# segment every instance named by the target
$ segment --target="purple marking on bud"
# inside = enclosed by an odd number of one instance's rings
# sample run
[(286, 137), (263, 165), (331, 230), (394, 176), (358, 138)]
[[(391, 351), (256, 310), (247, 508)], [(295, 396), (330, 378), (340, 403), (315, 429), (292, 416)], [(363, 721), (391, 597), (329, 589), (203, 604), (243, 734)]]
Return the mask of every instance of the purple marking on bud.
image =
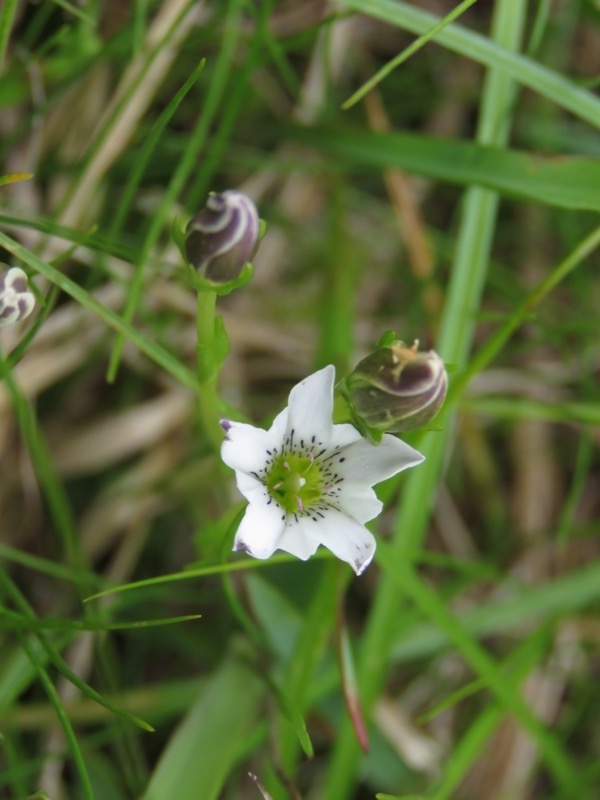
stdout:
[(0, 326), (5, 326), (26, 318), (33, 310), (35, 303), (34, 295), (28, 289), (27, 276), (19, 267), (12, 267), (0, 275)]
[(360, 362), (346, 381), (350, 404), (356, 417), (371, 428), (381, 431), (402, 432), (426, 425), (440, 410), (446, 395), (448, 380), (443, 361), (435, 351), (418, 352), (418, 341), (411, 348), (398, 341), (389, 346), (378, 349)]
[(231, 422), (227, 419), (221, 419), (220, 421), (220, 425), (226, 434), (227, 433), (228, 433), (232, 426)]
[(190, 264), (206, 278), (215, 282), (224, 282), (236, 279), (245, 265), (253, 258), (258, 248), (259, 240), (260, 222), (255, 205), (246, 195), (236, 190), (228, 190), (220, 194), (212, 194), (207, 198), (206, 206), (191, 219), (187, 226), (185, 236), (185, 253)]

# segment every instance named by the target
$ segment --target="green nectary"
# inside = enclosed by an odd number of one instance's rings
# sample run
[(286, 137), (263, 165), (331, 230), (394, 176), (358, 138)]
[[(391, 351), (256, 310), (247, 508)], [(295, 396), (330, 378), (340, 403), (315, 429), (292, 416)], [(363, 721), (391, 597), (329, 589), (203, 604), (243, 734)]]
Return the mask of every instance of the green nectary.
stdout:
[(291, 452), (281, 454), (273, 463), (266, 478), (266, 485), (270, 495), (287, 513), (294, 513), (309, 509), (320, 502), (323, 497), (324, 482), (322, 470), (314, 458), (312, 453), (299, 453)]

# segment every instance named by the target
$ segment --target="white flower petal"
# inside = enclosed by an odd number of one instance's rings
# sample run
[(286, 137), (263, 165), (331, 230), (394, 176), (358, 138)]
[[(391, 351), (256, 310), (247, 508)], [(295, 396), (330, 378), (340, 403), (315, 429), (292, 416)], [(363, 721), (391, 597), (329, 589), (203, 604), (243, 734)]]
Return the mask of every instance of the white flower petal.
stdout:
[(253, 476), (238, 470), (236, 473), (236, 484), (241, 494), (250, 502), (267, 502), (269, 498), (268, 492), (264, 484)]
[(287, 428), (288, 416), (288, 408), (286, 407), (276, 416), (268, 432), (269, 440), (270, 444), (269, 449), (276, 447), (280, 447), (285, 437), (285, 433)]
[(221, 456), (224, 463), (236, 470), (240, 470), (249, 474), (258, 473), (263, 470), (275, 448), (281, 449), (281, 445), (284, 438), (287, 424), (288, 411), (286, 407), (276, 418), (268, 431), (245, 423), (225, 420), (221, 423), (225, 431), (225, 436), (221, 449)]
[(312, 536), (310, 531), (295, 521), (293, 517), (288, 516), (287, 523), (278, 545), (279, 549), (283, 550), (304, 561), (311, 557), (316, 551), (319, 546), (320, 541)]
[(319, 544), (325, 545), (335, 556), (351, 565), (357, 575), (361, 573), (371, 561), (375, 551), (376, 545), (375, 539), (368, 529), (355, 520), (334, 509), (324, 512), (324, 518), (303, 516), (299, 518), (295, 527), (285, 530), (286, 544), (294, 534), (300, 542), (300, 536), (307, 542), (313, 541), (314, 552)]
[(384, 505), (378, 498), (373, 490), (365, 487), (343, 481), (342, 486), (342, 490), (339, 497), (339, 505), (342, 512), (360, 523), (368, 522), (378, 516)]
[(380, 445), (374, 445), (363, 439), (347, 446), (342, 453), (344, 461), (337, 464), (336, 469), (346, 482), (344, 490), (349, 491), (349, 484), (354, 483), (361, 487), (374, 485), (394, 475), (407, 468), (417, 465), (424, 460), (424, 456), (401, 440), (391, 435), (385, 434)]
[(359, 431), (352, 424), (337, 424), (333, 426), (333, 433), (330, 442), (330, 447), (335, 448), (343, 448), (354, 442), (359, 441), (362, 437)]
[(254, 500), (248, 506), (236, 534), (233, 549), (237, 551), (245, 551), (255, 558), (262, 559), (269, 558), (279, 546), (279, 541), (284, 530), (285, 518), (285, 512), (272, 500), (270, 504)]
[(293, 432), (293, 443), (303, 440), (309, 443), (314, 435), (319, 443), (326, 445), (329, 443), (333, 429), (332, 419), (333, 409), (333, 388), (335, 376), (335, 368), (330, 365), (305, 378), (291, 390), (288, 403), (289, 413), (287, 429), (288, 436)]

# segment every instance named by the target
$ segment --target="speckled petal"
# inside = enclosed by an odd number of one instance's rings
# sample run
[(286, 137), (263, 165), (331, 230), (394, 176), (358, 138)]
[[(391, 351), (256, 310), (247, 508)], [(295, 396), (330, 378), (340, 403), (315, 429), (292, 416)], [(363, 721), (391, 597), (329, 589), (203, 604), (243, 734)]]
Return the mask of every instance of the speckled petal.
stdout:
[(289, 544), (293, 532), (298, 542), (302, 541), (302, 547), (308, 547), (304, 543), (312, 542), (315, 551), (320, 543), (340, 559), (351, 565), (357, 575), (362, 573), (372, 559), (376, 548), (376, 542), (370, 531), (357, 521), (334, 509), (330, 509), (320, 517), (303, 516), (299, 517), (295, 527), (285, 532), (286, 543)]
[(288, 408), (289, 412), (287, 431), (288, 435), (293, 435), (293, 442), (303, 441), (310, 442), (313, 436), (323, 445), (328, 446), (333, 433), (332, 415), (333, 411), (333, 388), (335, 376), (335, 368), (330, 365), (309, 376), (294, 387), (290, 392)]
[(276, 418), (268, 432), (248, 424), (224, 420), (221, 423), (225, 432), (225, 437), (221, 449), (221, 456), (224, 463), (234, 469), (259, 477), (263, 474), (275, 447), (280, 449), (287, 421), (287, 409), (283, 410)]
[(259, 501), (253, 501), (247, 508), (236, 534), (233, 549), (237, 551), (245, 551), (255, 558), (262, 559), (269, 558), (279, 546), (279, 541), (284, 529), (285, 515), (282, 509), (273, 501), (269, 504)]

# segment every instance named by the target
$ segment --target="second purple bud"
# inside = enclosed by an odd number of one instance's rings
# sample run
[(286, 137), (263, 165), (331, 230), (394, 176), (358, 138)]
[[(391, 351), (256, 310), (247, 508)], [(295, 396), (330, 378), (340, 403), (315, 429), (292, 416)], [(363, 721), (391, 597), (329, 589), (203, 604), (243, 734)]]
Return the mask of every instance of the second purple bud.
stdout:
[(205, 278), (216, 283), (222, 283), (234, 280), (239, 276), (245, 264), (251, 261), (259, 246), (260, 222), (257, 210), (252, 200), (243, 193), (236, 190), (227, 190), (221, 193), (210, 194), (203, 209), (193, 216), (187, 225), (185, 232), (185, 252), (188, 262)]

